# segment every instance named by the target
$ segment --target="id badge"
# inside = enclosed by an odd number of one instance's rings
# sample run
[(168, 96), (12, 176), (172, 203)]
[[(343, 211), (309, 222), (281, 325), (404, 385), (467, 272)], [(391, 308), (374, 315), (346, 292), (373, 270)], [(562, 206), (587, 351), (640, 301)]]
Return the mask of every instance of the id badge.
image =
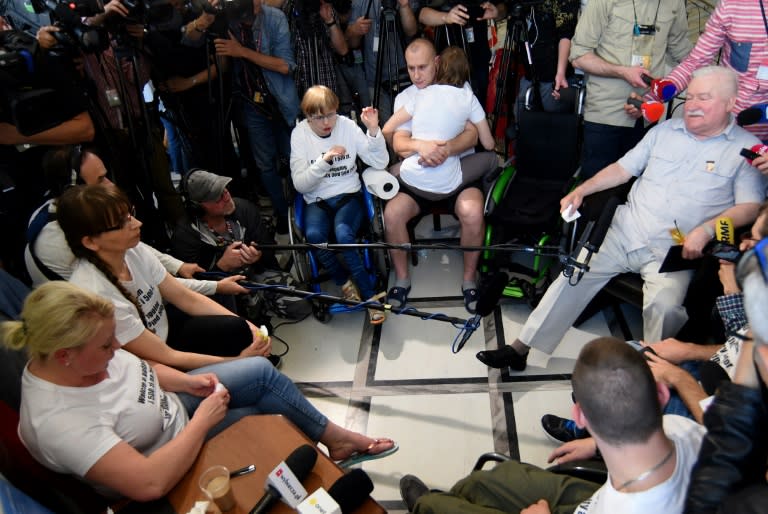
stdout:
[(111, 88), (105, 90), (105, 94), (108, 105), (113, 108), (121, 106), (121, 100), (119, 95), (118, 90)]
[(264, 102), (264, 98), (262, 94), (262, 93), (257, 91), (257, 92), (254, 93), (253, 98), (253, 102), (259, 104)]
[(357, 64), (362, 64), (363, 62), (363, 54), (361, 50), (359, 49), (353, 49), (353, 55), (354, 63)]
[(631, 66), (642, 66), (647, 70), (651, 70), (653, 63), (652, 58), (654, 38), (654, 34), (648, 34), (638, 33), (635, 30), (632, 37)]
[(474, 43), (475, 40), (473, 27), (469, 27), (469, 26), (464, 29), (466, 41), (469, 43)]
[(373, 52), (376, 53), (378, 52), (379, 42), (379, 36), (377, 35), (375, 35), (373, 39)]
[(768, 80), (768, 59), (765, 59), (759, 66), (756, 74), (756, 78), (759, 80)]

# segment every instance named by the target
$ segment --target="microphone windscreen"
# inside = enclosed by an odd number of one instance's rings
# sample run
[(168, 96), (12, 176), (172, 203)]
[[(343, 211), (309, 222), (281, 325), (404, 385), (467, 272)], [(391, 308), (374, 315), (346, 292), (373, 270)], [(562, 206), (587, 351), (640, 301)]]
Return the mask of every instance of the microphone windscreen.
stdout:
[(304, 480), (315, 465), (317, 458), (317, 450), (312, 446), (308, 444), (304, 444), (295, 450), (285, 459), (285, 463), (291, 470), (299, 481), (304, 481)]
[(736, 119), (738, 125), (741, 126), (749, 125), (757, 123), (761, 120), (763, 114), (760, 108), (756, 107), (750, 107), (738, 113)]
[(505, 288), (509, 282), (509, 277), (505, 272), (499, 271), (492, 276), (482, 284), (478, 292), (478, 298), (476, 310), (477, 314), (483, 317), (490, 315), (492, 313), (502, 296)]
[(660, 99), (662, 102), (666, 102), (674, 98), (677, 93), (677, 88), (671, 80), (659, 79), (654, 81), (651, 85), (653, 95)]
[(664, 104), (657, 102), (646, 102), (642, 104), (641, 109), (644, 117), (648, 122), (653, 123), (659, 120), (664, 112)]
[(616, 210), (621, 201), (617, 195), (613, 195), (608, 197), (607, 201), (605, 203), (592, 233), (589, 238), (589, 243), (596, 253), (597, 252), (605, 237), (608, 229), (609, 228)]
[(367, 499), (374, 488), (374, 486), (369, 476), (363, 470), (358, 468), (353, 470), (341, 477), (329, 488), (328, 493), (336, 502), (339, 506), (343, 514), (351, 513), (361, 505)]
[(768, 154), (768, 145), (759, 143), (757, 144), (756, 144), (751, 147), (751, 151), (752, 151), (762, 156)]
[(716, 220), (715, 240), (733, 245), (735, 243), (735, 238), (733, 220), (729, 217), (721, 217)]

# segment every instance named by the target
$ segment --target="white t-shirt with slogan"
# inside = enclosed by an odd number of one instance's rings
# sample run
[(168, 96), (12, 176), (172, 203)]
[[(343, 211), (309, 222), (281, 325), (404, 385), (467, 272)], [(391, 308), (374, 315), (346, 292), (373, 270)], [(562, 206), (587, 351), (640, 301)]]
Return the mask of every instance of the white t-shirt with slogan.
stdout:
[[(124, 259), (133, 280), (121, 283), (137, 299), (146, 319), (148, 329), (154, 332), (165, 342), (168, 335), (168, 320), (158, 286), (167, 276), (167, 272), (160, 262), (143, 243), (139, 243), (136, 247), (128, 250)], [(91, 263), (83, 259), (79, 259), (69, 281), (75, 284), (111, 300), (115, 306), (116, 336), (119, 343), (123, 345), (137, 338), (145, 328), (134, 305)]]

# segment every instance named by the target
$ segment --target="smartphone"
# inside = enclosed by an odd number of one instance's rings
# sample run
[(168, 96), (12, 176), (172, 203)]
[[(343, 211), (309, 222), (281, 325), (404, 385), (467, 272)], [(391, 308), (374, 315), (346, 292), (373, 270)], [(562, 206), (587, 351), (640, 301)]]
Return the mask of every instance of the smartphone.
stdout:
[(738, 247), (724, 242), (717, 242), (717, 241), (710, 244), (705, 247), (704, 252), (706, 254), (730, 262), (735, 262), (740, 258), (741, 253)]

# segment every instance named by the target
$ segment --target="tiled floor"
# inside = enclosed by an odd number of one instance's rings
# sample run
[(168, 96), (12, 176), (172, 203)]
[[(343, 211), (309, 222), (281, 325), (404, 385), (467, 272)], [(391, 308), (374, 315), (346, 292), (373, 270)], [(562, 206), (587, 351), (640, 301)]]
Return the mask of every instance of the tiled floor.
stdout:
[[(450, 323), (392, 314), (384, 324), (375, 328), (368, 324), (364, 313), (336, 314), (326, 325), (312, 318), (299, 323), (278, 328), (276, 333), (291, 345), (281, 370), (299, 384), (312, 402), (335, 422), (374, 436), (389, 436), (398, 442), (401, 450), (390, 457), (362, 464), (376, 486), (372, 496), (391, 512), (406, 512), (398, 491), (399, 477), (410, 472), (422, 478), (430, 487), (446, 489), (469, 472), (480, 453), (496, 451), (519, 457), (523, 460), (543, 467), (554, 445), (545, 436), (538, 421), (545, 412), (566, 416), (570, 413), (570, 373), (581, 345), (594, 337), (619, 333), (601, 312), (577, 328), (572, 328), (552, 357), (532, 353), (525, 373), (491, 370), (475, 359), (475, 352), (515, 338), (531, 309), (522, 301), (504, 300), (494, 314), (486, 318), (461, 351), (452, 354), (452, 344), (458, 332)], [(460, 295), (462, 257), (459, 252), (436, 250), (421, 253), (419, 265), (412, 270), (413, 289), (408, 304), (418, 309), (467, 319)], [(454, 236), (457, 230), (455, 219), (443, 216), (443, 231), (434, 234), (429, 217), (418, 224), (417, 238)], [(639, 313), (627, 311), (631, 327), (639, 324)]]

